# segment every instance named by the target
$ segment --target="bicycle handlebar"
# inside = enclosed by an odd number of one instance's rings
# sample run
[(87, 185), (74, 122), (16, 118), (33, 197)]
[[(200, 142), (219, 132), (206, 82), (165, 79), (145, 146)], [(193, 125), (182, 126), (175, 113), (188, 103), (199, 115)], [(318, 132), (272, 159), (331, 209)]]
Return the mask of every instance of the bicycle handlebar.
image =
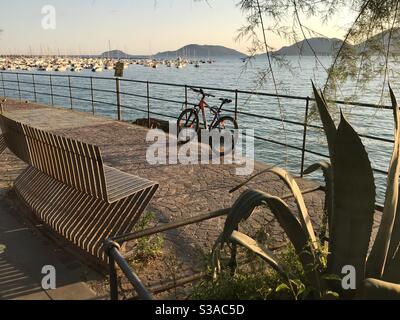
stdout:
[(190, 88), (191, 90), (202, 95), (204, 96), (202, 97), (215, 97), (214, 95), (208, 94), (203, 91), (203, 89), (198, 89), (191, 87)]

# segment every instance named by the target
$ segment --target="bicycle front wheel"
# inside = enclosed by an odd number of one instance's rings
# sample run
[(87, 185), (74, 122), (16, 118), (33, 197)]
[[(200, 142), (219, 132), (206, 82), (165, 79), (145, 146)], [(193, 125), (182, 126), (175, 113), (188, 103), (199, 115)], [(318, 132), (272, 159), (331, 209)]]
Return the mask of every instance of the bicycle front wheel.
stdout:
[[(219, 119), (211, 131), (215, 133), (215, 137), (210, 137), (210, 146), (214, 154), (221, 156), (229, 154), (234, 150), (236, 143), (238, 139), (238, 130), (239, 128), (236, 120), (232, 117), (228, 116), (224, 116)], [(214, 141), (217, 137), (219, 141)]]
[(199, 118), (196, 109), (185, 109), (181, 114), (178, 119), (177, 126), (177, 133), (178, 143), (186, 143), (197, 137), (199, 126)]

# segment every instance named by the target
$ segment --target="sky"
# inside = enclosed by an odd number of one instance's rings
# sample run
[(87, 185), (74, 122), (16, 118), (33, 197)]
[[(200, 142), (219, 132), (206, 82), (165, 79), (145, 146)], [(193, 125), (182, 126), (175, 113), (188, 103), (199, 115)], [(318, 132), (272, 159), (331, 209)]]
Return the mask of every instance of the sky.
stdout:
[[(238, 0), (210, 0), (206, 2), (190, 0), (38, 0), (1, 0), (0, 27), (3, 31), (0, 37), (0, 54), (86, 54), (98, 54), (108, 50), (110, 41), (112, 49), (119, 49), (130, 54), (141, 54), (148, 55), (167, 50), (176, 50), (187, 44), (214, 44), (226, 46), (246, 53), (250, 44), (245, 41), (235, 41), (238, 29), (245, 24), (245, 17), (237, 6)], [(350, 14), (344, 19), (343, 15), (334, 17), (329, 25), (323, 25), (316, 19), (307, 21), (304, 17), (304, 23), (308, 26), (316, 29), (327, 36), (343, 38), (344, 31), (338, 29), (337, 20), (342, 26), (345, 19), (351, 20)], [(45, 16), (41, 11), (46, 4), (55, 7), (56, 29), (46, 29), (42, 28), (42, 21)], [(268, 34), (270, 43), (277, 49), (288, 43), (281, 39)]]

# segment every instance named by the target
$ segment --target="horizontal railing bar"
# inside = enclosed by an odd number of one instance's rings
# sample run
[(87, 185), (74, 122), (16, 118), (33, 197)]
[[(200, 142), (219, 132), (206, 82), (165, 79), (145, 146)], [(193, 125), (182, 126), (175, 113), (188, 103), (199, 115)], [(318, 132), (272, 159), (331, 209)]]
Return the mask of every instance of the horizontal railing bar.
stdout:
[(124, 105), (121, 105), (122, 108), (124, 108), (138, 111), (146, 113), (148, 113), (156, 115), (162, 116), (173, 119), (176, 119), (176, 117), (174, 116), (164, 114), (155, 112), (154, 111), (150, 111), (150, 112), (146, 110), (143, 110), (128, 106)]
[[(163, 98), (155, 97), (150, 96), (149, 98), (150, 100), (154, 100), (166, 102), (174, 103), (178, 104), (183, 105), (183, 104), (193, 106), (198, 106), (198, 103), (193, 103), (182, 101), (180, 101), (168, 99)], [(135, 97), (147, 99), (147, 96), (145, 95), (136, 94), (124, 92), (120, 92), (121, 95), (123, 95)]]
[(13, 91), (18, 91), (18, 89), (16, 88), (14, 88), (2, 87), (2, 89)]
[(121, 244), (125, 242), (134, 240), (160, 233), (175, 229), (189, 225), (216, 218), (223, 216), (226, 216), (229, 212), (231, 208), (226, 208), (228, 209), (223, 209), (209, 213), (198, 215), (194, 217), (183, 219), (179, 221), (166, 224), (145, 230), (132, 233), (115, 237), (110, 239)]
[[(307, 99), (311, 101), (315, 101), (315, 99), (310, 97), (286, 95), (269, 93), (261, 92), (254, 92), (242, 90), (219, 88), (203, 86), (194, 85), (191, 87), (199, 88), (206, 90), (211, 90), (215, 91), (235, 93), (251, 95), (274, 97), (284, 98), (294, 100), (299, 100), (306, 101)], [(1, 73), (6, 74), (10, 74), (14, 75), (18, 74), (51, 77), (49, 76), (58, 77), (65, 77), (80, 78), (104, 80), (110, 81), (114, 81), (114, 78), (109, 78), (105, 77), (76, 75), (44, 74), (33, 73), (17, 72), (13, 72), (1, 71)], [(392, 110), (392, 106), (384, 105), (380, 105), (368, 103), (360, 102), (353, 102), (341, 100), (327, 100), (328, 102), (333, 103), (371, 108), (388, 109)], [(190, 85), (183, 85), (179, 84), (158, 82), (146, 81), (131, 79), (120, 79), (121, 82), (129, 82), (147, 84), (147, 83), (155, 85), (170, 86), (179, 87), (183, 88), (192, 86)]]
[(22, 83), (29, 84), (33, 84), (33, 82), (18, 81), (16, 80), (7, 80), (5, 78), (3, 82), (8, 83)]
[[(110, 240), (123, 244), (125, 242), (135, 240), (157, 234), (189, 225), (220, 217), (225, 216), (230, 212), (231, 208), (226, 208), (219, 210), (203, 214), (173, 222), (140, 231), (111, 238)], [(322, 187), (318, 186), (317, 187), (309, 188), (302, 191), (302, 195), (314, 192), (320, 189)], [(287, 193), (280, 198), (286, 200), (293, 197), (293, 193)]]

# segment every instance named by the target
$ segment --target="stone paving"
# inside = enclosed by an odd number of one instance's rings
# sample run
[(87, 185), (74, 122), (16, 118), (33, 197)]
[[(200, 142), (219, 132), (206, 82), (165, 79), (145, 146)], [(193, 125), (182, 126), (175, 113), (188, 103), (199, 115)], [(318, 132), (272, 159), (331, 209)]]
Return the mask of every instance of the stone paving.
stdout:
[[(88, 272), (88, 268), (68, 254), (50, 239), (46, 238), (41, 231), (41, 226), (32, 224), (29, 219), (25, 219), (17, 212), (12, 192), (0, 192), (0, 299), (13, 300), (86, 300), (95, 299), (96, 295), (84, 281), (96, 275), (92, 272)], [(56, 268), (56, 289), (52, 290), (43, 289), (41, 284), (43, 276), (42, 268), (48, 264)], [(102, 279), (97, 275), (94, 279)]]
[[(135, 125), (92, 116), (86, 113), (48, 107), (34, 104), (11, 101), (5, 105), (5, 114), (14, 119), (45, 130), (100, 146), (106, 164), (126, 172), (159, 182), (160, 187), (148, 209), (156, 214), (158, 223), (166, 223), (225, 208), (230, 208), (243, 189), (230, 195), (229, 190), (245, 181), (249, 177), (237, 176), (234, 171), (241, 164), (227, 165), (150, 165), (146, 160), (146, 153), (150, 143), (146, 142), (147, 129)], [(207, 255), (215, 240), (223, 229), (224, 218), (218, 218), (165, 233), (166, 245), (166, 256), (174, 255), (179, 263), (179, 275), (189, 275), (198, 270), (203, 258), (202, 254)], [(251, 235), (262, 229), (269, 234), (274, 246), (283, 246), (286, 240), (282, 231), (270, 212), (265, 207), (256, 211), (249, 220), (241, 226), (241, 230)], [(274, 174), (267, 173), (253, 180), (247, 187), (256, 188), (277, 196), (282, 196), (290, 191)], [(0, 188), (7, 187), (25, 166), (13, 156), (7, 154), (0, 160), (5, 165), (0, 168)], [(324, 195), (322, 191), (307, 193), (304, 197), (313, 222), (317, 226), (323, 209)], [(137, 271), (148, 285), (166, 277), (169, 268), (157, 263)], [(316, 187), (315, 182), (297, 179), (302, 190)], [(256, 163), (255, 173), (267, 167), (263, 164)], [(293, 199), (288, 199), (288, 205), (296, 211)]]

